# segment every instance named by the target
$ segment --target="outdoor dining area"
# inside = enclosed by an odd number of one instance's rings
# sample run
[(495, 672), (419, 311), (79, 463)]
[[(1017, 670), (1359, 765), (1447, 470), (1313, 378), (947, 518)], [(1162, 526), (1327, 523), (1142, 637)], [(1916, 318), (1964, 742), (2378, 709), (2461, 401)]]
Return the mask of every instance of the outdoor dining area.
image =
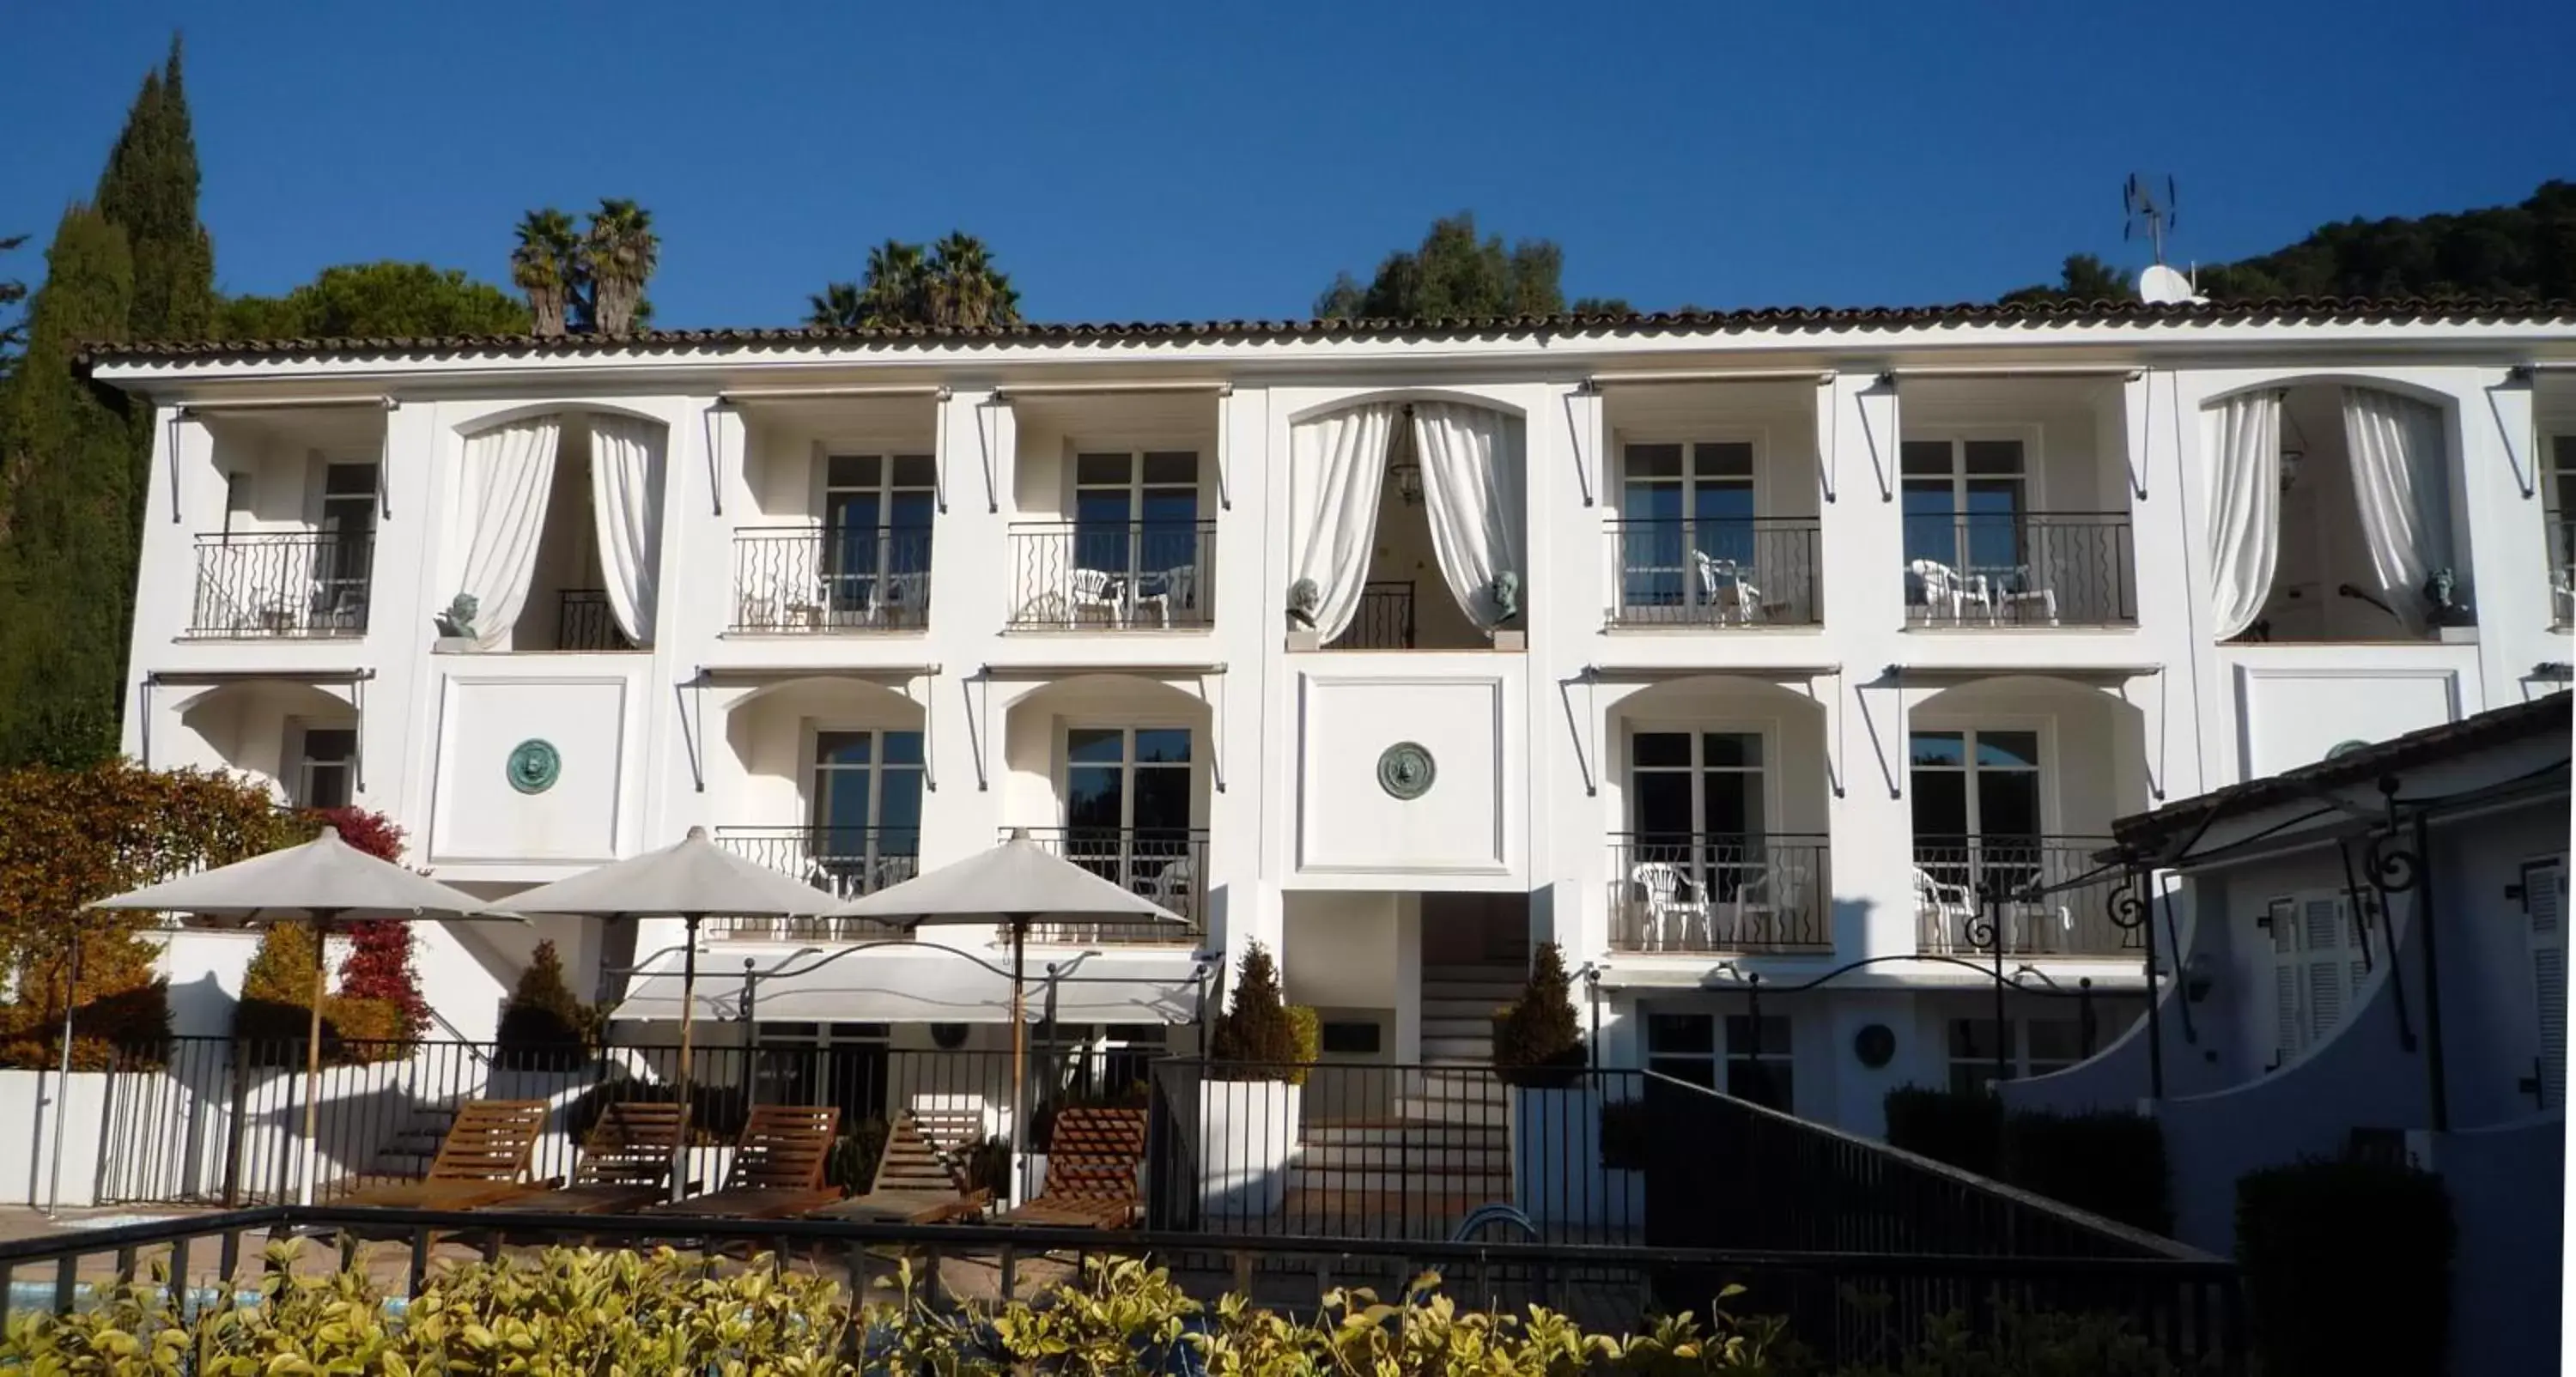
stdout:
[[(1004, 1125), (1030, 1124), (1028, 934), (1044, 924), (1113, 922), (1186, 926), (1183, 917), (1018, 835), (984, 852), (850, 902), (734, 854), (694, 827), (682, 841), (489, 903), (351, 847), (329, 828), (310, 842), (99, 901), (98, 908), (176, 912), (219, 924), (309, 924), (317, 954), (333, 929), (356, 922), (517, 923), (532, 915), (679, 919), (686, 933), (679, 954), (676, 1058), (548, 1099), (481, 1095), (458, 1102), (441, 1142), (418, 1179), (356, 1183), (328, 1178), (317, 1132), (324, 1040), (321, 962), (305, 1055), (301, 1147), (291, 1198), (304, 1207), (538, 1217), (591, 1216), (698, 1221), (810, 1219), (909, 1225), (951, 1222), (1127, 1230), (1142, 1223), (1146, 1109), (1113, 1105), (1049, 1105), (1045, 1163), (1031, 1189), (998, 1191), (976, 1164), (992, 1116), (965, 1106), (960, 1095), (919, 1095), (892, 1115), (862, 1174), (832, 1170), (849, 1137), (834, 1104), (758, 1103), (758, 1079), (708, 1095), (693, 1089), (700, 931), (708, 918), (859, 919), (902, 934), (929, 925), (975, 925), (1007, 932), (1011, 1053)], [(544, 1176), (534, 1167), (541, 1139), (567, 1129), (579, 1142), (568, 1171)], [(1039, 982), (1052, 1001), (1055, 976)]]

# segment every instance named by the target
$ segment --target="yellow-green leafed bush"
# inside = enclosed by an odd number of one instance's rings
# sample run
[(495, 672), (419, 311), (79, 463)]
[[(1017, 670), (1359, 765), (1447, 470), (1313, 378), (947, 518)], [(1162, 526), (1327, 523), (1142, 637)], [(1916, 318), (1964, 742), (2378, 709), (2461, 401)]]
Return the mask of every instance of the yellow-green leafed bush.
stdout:
[(201, 1287), (184, 1315), (160, 1283), (115, 1289), (75, 1314), (14, 1316), (0, 1341), (0, 1374), (197, 1377), (663, 1377), (1172, 1377), (1201, 1370), (1209, 1377), (1683, 1377), (1714, 1373), (1818, 1377), (1988, 1377), (1998, 1373), (2167, 1377), (2177, 1370), (2114, 1321), (2058, 1316), (2016, 1317), (1982, 1338), (1954, 1319), (1935, 1322), (1919, 1346), (1834, 1375), (1809, 1363), (1778, 1321), (1728, 1315), (1729, 1289), (1704, 1323), (1689, 1315), (1641, 1320), (1638, 1332), (1616, 1338), (1584, 1332), (1567, 1317), (1534, 1305), (1515, 1315), (1458, 1307), (1427, 1272), (1390, 1303), (1365, 1290), (1333, 1291), (1311, 1315), (1281, 1315), (1231, 1295), (1202, 1307), (1163, 1272), (1131, 1259), (1092, 1260), (1080, 1278), (1037, 1299), (984, 1308), (937, 1299), (904, 1265), (887, 1293), (854, 1308), (835, 1280), (757, 1258), (744, 1266), (673, 1254), (565, 1249), (442, 1270), (409, 1303), (389, 1305), (361, 1271), (297, 1271), (298, 1245), (274, 1245), (256, 1298), (221, 1296)]

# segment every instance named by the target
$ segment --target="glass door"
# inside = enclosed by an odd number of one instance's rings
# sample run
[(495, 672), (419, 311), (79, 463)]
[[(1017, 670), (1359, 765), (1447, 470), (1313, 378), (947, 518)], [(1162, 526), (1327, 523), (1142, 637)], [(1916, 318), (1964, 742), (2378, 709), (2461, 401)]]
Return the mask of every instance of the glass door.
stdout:
[(2043, 833), (2040, 740), (2036, 730), (1915, 731), (1911, 737), (1912, 812), (1918, 866), (1941, 885), (1962, 887), (1972, 901), (1984, 883), (1996, 882), (2013, 889), (2037, 879)]
[(1138, 892), (1151, 893), (1167, 867), (1186, 863), (1193, 829), (1191, 735), (1188, 728), (1075, 728), (1068, 730), (1065, 799), (1066, 855), (1095, 873)]
[(1766, 863), (1764, 754), (1761, 734), (1736, 732), (1639, 732), (1631, 737), (1630, 828), (1632, 835), (1631, 867), (1667, 865), (1678, 867), (1691, 892), (1684, 897), (1732, 901), (1743, 887), (1758, 880)]
[(1906, 440), (1901, 447), (1904, 535), (1910, 603), (1928, 605), (1922, 576), (1913, 569), (1917, 562), (1936, 563), (1962, 579), (2017, 580), (2019, 570), (2029, 562), (2025, 524), (2027, 505), (2024, 445), (2017, 439)]
[(807, 848), (808, 879), (836, 894), (853, 897), (911, 877), (918, 854), (923, 772), (922, 733), (910, 731), (817, 731), (810, 786), (812, 829)]
[(1755, 580), (1755, 501), (1752, 445), (1746, 442), (1633, 444), (1624, 448), (1622, 512), (1626, 546), (1622, 553), (1625, 606), (1694, 606), (1721, 600), (1734, 582)]
[(929, 455), (832, 455), (826, 461), (821, 579), (826, 607), (834, 623), (883, 622), (920, 623), (926, 598), (935, 496), (935, 463)]

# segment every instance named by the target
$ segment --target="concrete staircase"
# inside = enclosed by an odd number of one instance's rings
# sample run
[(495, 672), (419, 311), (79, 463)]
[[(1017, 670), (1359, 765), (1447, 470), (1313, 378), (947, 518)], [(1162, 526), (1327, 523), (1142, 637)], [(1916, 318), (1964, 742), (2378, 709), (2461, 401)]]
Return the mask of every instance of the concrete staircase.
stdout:
[(413, 1109), (401, 1128), (375, 1153), (366, 1173), (372, 1177), (399, 1179), (424, 1178), (457, 1117), (453, 1106), (423, 1106)]
[(1425, 966), (1422, 979), (1421, 1052), (1426, 1069), (1417, 1092), (1397, 1101), (1398, 1116), (1407, 1120), (1487, 1126), (1501, 1134), (1506, 1107), (1501, 1086), (1492, 1076), (1492, 1027), (1495, 1011), (1516, 997), (1525, 982), (1524, 968), (1516, 962)]

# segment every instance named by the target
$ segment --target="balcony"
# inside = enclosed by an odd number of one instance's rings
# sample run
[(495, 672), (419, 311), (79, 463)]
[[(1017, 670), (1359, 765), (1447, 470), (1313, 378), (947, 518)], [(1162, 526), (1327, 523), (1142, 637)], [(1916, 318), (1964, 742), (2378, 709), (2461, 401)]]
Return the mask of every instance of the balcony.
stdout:
[(638, 649), (618, 625), (604, 588), (567, 588), (558, 593), (556, 650), (566, 652), (625, 652)]
[(1822, 527), (1816, 518), (1615, 520), (1607, 531), (1615, 576), (1609, 623), (1621, 627), (1685, 626), (1706, 628), (1817, 625), (1821, 620), (1819, 565)]
[(2030, 515), (2007, 513), (1986, 514), (1916, 513), (1905, 517), (1905, 596), (1909, 625), (1947, 629), (2134, 625), (2137, 621), (2131, 519), (2126, 513), (2073, 513)]
[(2004, 955), (2018, 957), (2117, 958), (2136, 955), (2140, 936), (2111, 919), (2110, 900), (2123, 878), (2093, 858), (2112, 843), (2107, 837), (1989, 836), (1917, 836), (1914, 846), (1914, 885), (1919, 952), (1981, 959), (1992, 955), (1999, 937)]
[(1825, 837), (1793, 834), (1657, 834), (1617, 834), (1611, 844), (1611, 946), (1616, 951), (1652, 954), (1722, 954), (1830, 951), (1834, 942), (1829, 915), (1831, 893)]
[(1408, 580), (1371, 581), (1365, 584), (1351, 624), (1324, 649), (1333, 650), (1408, 650), (1416, 647), (1415, 582)]
[[(919, 832), (914, 828), (726, 826), (715, 829), (715, 840), (722, 847), (766, 867), (798, 879), (841, 900), (852, 899), (913, 877), (918, 871)], [(899, 928), (865, 919), (710, 918), (704, 928), (710, 936), (746, 940), (849, 942), (886, 940), (907, 935)]]
[(1125, 523), (1022, 523), (1009, 527), (1013, 598), (1007, 626), (1013, 630), (1071, 630), (1087, 628), (1122, 630), (1204, 629), (1212, 625), (1214, 521)]
[(1205, 885), (1208, 832), (1204, 829), (1075, 828), (1022, 828), (1040, 846), (1189, 920), (1185, 927), (1142, 922), (1056, 923), (1032, 927), (1032, 940), (1071, 945), (1188, 945), (1198, 941), (1205, 928)]
[(200, 535), (197, 542), (197, 581), (188, 634), (203, 637), (355, 637), (367, 628), (373, 536), (303, 532), (277, 535)]
[(921, 628), (926, 625), (930, 592), (931, 532), (926, 529), (827, 529), (793, 527), (743, 529), (735, 535), (733, 579), (735, 606), (730, 630), (738, 634), (825, 634)]

